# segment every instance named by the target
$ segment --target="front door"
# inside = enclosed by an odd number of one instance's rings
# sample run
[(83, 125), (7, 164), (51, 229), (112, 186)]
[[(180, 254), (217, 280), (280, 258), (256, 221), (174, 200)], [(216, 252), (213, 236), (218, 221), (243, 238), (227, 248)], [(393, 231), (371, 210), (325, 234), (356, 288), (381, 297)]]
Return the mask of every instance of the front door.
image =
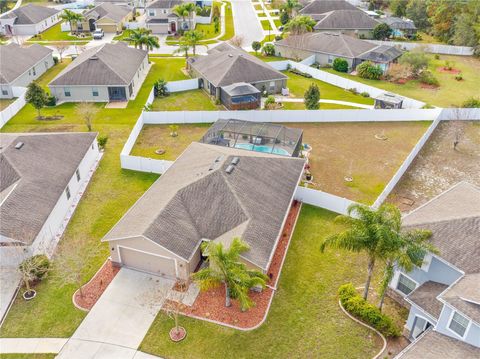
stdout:
[(109, 101), (125, 101), (127, 100), (126, 96), (126, 92), (124, 87), (109, 87), (108, 89), (109, 97)]
[(95, 31), (96, 27), (95, 23), (95, 19), (89, 19), (88, 24), (89, 22), (89, 28), (90, 32), (91, 32)]
[(415, 339), (431, 326), (431, 323), (429, 322), (425, 319), (421, 317), (416, 316), (414, 320), (413, 326), (411, 331), (410, 333), (411, 339), (415, 340)]
[(172, 33), (176, 33), (176, 24), (175, 22), (171, 22), (171, 31)]

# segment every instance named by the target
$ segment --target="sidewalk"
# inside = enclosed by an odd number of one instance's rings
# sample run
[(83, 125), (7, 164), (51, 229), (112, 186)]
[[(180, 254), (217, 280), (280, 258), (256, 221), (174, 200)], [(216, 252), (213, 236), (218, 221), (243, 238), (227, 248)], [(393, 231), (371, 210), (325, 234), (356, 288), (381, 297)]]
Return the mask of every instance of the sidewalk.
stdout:
[(65, 338), (0, 338), (0, 354), (11, 353), (19, 353), (17, 354), (28, 353), (36, 354), (45, 353), (58, 353), (67, 342), (69, 340)]

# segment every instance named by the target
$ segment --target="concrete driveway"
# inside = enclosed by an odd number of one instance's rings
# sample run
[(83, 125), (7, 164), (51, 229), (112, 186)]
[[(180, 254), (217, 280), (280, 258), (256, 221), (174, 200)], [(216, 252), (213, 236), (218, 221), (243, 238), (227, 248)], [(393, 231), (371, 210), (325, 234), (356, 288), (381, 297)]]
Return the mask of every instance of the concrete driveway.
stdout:
[(101, 358), (108, 358), (133, 359), (138, 354), (137, 350), (163, 303), (164, 299), (162, 293), (173, 286), (174, 281), (128, 269), (122, 268), (59, 354), (58, 358), (78, 359)]
[(261, 41), (264, 37), (263, 29), (257, 17), (253, 6), (250, 0), (231, 0), (234, 23), (235, 35), (243, 37), (243, 47), (250, 50), (252, 41)]

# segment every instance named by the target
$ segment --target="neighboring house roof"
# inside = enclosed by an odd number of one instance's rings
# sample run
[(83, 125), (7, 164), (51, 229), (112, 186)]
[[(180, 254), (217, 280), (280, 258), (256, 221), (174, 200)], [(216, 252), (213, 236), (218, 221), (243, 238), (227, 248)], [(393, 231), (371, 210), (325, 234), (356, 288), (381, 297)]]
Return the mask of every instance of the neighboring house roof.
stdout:
[[(480, 324), (480, 273), (476, 273), (472, 274), (467, 274), (447, 290), (441, 297), (445, 301), (476, 322)], [(480, 231), (476, 234), (480, 236)], [(480, 259), (477, 256), (477, 261)]]
[(475, 347), (466, 343), (441, 334), (431, 329), (428, 330), (415, 341), (410, 344), (405, 350), (395, 357), (397, 359), (432, 359), (447, 358), (478, 359), (480, 356), (480, 348)]
[(146, 7), (148, 8), (153, 8), (170, 9), (178, 5), (182, 5), (180, 4), (185, 3), (188, 1), (176, 0), (157, 0)]
[[(0, 154), (0, 188), (3, 201), (0, 207), (0, 215), (1, 219), (0, 232), (3, 240), (18, 240), (27, 245), (32, 244), (66, 187), (96, 137), (96, 133), (63, 133), (61, 134), (0, 134), (1, 145)], [(20, 149), (16, 149), (15, 145), (20, 142), (25, 143)]]
[[(193, 142), (174, 163), (150, 188), (104, 238), (103, 241), (133, 237), (143, 236), (153, 241), (182, 258), (188, 261), (198, 248), (202, 239), (228, 241), (235, 237), (240, 237), (250, 246), (250, 250), (243, 254), (243, 258), (262, 268), (267, 269), (292, 198), (304, 167), (304, 161), (300, 159), (226, 147), (198, 143)], [(234, 157), (239, 157), (239, 162), (230, 174), (225, 171)]]
[(222, 87), (222, 90), (226, 92), (229, 95), (233, 97), (234, 96), (248, 95), (261, 93), (260, 92), (257, 88), (250, 84), (246, 83), (242, 82), (244, 83), (236, 83), (228, 86)]
[(80, 54), (76, 59), (57, 75), (49, 84), (49, 86), (62, 86), (93, 85), (98, 86), (129, 85), (147, 55), (147, 51), (128, 47), (123, 41), (116, 44), (107, 43), (100, 46), (89, 49)]
[(343, 0), (315, 0), (306, 5), (303, 9), (300, 10), (300, 13), (306, 15), (324, 14), (325, 13), (336, 10), (358, 10), (356, 7), (347, 1)]
[(424, 205), (406, 215), (403, 219), (403, 227), (426, 229), (432, 231), (431, 243), (439, 249), (439, 256), (466, 273), (480, 273), (480, 235), (480, 189), (466, 182), (462, 182), (443, 193)]
[(432, 281), (427, 281), (420, 286), (416, 288), (413, 292), (409, 294), (407, 298), (415, 304), (424, 310), (429, 314), (436, 319), (438, 319), (443, 308), (443, 304), (437, 298), (448, 286), (444, 284), (439, 283)]
[(190, 66), (201, 74), (211, 83), (216, 87), (225, 86), (240, 82), (253, 83), (287, 79), (287, 76), (276, 70), (268, 64), (240, 49), (230, 45), (224, 44), (216, 47), (206, 56), (199, 56), (195, 58), (189, 58)]
[(369, 51), (359, 56), (360, 59), (365, 60), (371, 61), (379, 63), (388, 63), (400, 57), (403, 53), (401, 50), (393, 46), (385, 45), (380, 45)]
[(388, 24), (392, 29), (405, 30), (416, 30), (416, 27), (413, 21), (409, 20), (405, 20), (397, 17), (387, 17), (383, 18), (379, 18), (379, 21)]
[(315, 30), (340, 30), (344, 29), (351, 30), (373, 30), (379, 23), (360, 10), (336, 10), (321, 15), (318, 19), (319, 20), (314, 27)]
[(103, 3), (84, 13), (84, 18), (92, 18), (98, 20), (104, 18), (108, 18), (117, 22), (121, 22), (126, 16), (132, 12), (132, 8), (128, 6), (124, 5), (117, 5), (110, 3)]
[(26, 47), (22, 47), (16, 44), (10, 43), (12, 44), (0, 46), (0, 83), (4, 84), (11, 83), (20, 76), (48, 55), (54, 51), (37, 43)]
[(41, 6), (35, 5), (31, 3), (13, 10), (9, 13), (0, 17), (0, 19), (11, 18), (16, 18), (14, 24), (17, 25), (25, 25), (36, 24), (47, 19), (56, 14), (60, 12), (60, 10), (55, 9), (45, 6)]

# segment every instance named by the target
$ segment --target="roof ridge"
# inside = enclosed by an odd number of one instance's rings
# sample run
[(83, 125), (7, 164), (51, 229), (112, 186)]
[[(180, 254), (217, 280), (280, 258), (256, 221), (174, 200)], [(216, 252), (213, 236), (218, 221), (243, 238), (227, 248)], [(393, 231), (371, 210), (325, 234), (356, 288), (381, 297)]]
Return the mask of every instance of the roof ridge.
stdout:
[(459, 220), (463, 220), (480, 219), (480, 215), (469, 215), (465, 216), (459, 217), (454, 217), (446, 219), (434, 220), (424, 222), (413, 224), (408, 224), (403, 227), (405, 227), (409, 228), (410, 227), (416, 227), (429, 224), (436, 224), (453, 221)]
[(346, 47), (347, 51), (349, 52), (350, 56), (355, 57), (355, 56), (352, 51), (349, 45), (345, 39), (346, 38), (342, 35), (344, 34), (339, 34), (340, 37), (342, 41)]

